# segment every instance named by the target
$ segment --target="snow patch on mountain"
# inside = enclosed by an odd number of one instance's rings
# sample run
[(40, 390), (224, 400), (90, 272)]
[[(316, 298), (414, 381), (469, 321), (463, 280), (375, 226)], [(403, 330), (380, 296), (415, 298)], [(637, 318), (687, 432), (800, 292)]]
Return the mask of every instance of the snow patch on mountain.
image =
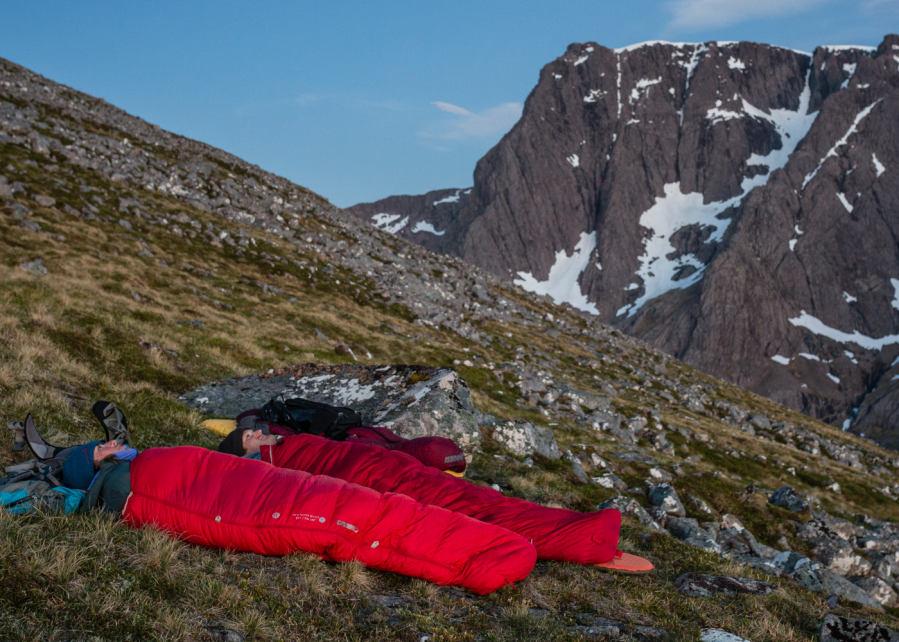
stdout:
[(518, 278), (512, 282), (526, 290), (541, 295), (548, 295), (558, 304), (567, 303), (579, 309), (598, 316), (599, 312), (594, 303), (590, 302), (582, 292), (578, 280), (581, 274), (589, 264), (591, 255), (596, 248), (596, 231), (588, 233), (583, 232), (570, 257), (564, 249), (555, 254), (555, 262), (546, 281), (539, 281), (530, 273), (518, 272)]
[(401, 215), (385, 213), (379, 213), (372, 216), (373, 224), (375, 227), (391, 234), (396, 234), (408, 224), (409, 220), (408, 216), (401, 219)]
[(805, 177), (802, 186), (803, 191), (813, 178), (817, 175), (827, 158), (832, 156), (836, 156), (836, 150), (847, 143), (850, 136), (858, 131), (858, 126), (861, 122), (882, 99), (879, 99), (861, 110), (850, 127), (843, 136), (834, 145), (820, 161), (817, 167)]
[(869, 46), (847, 45), (825, 45), (820, 48), (833, 53), (838, 53), (844, 51), (861, 51), (867, 53), (875, 53), (878, 48)]
[(857, 63), (847, 63), (843, 65), (843, 70), (848, 73), (848, 76), (844, 82), (842, 83), (840, 88), (843, 89), (847, 88), (850, 82), (856, 71), (857, 67)]
[(727, 64), (730, 69), (734, 69), (745, 70), (747, 66), (742, 62), (743, 61), (733, 57), (729, 57)]
[(706, 116), (707, 119), (711, 120), (712, 124), (729, 120), (734, 119), (742, 118), (744, 114), (739, 112), (721, 109), (723, 102), (717, 99), (715, 107), (708, 110)]
[(886, 171), (884, 165), (877, 159), (876, 154), (872, 153), (872, 161), (875, 167), (876, 172), (876, 176), (879, 177)]
[(815, 334), (829, 338), (839, 343), (853, 343), (867, 350), (880, 350), (889, 345), (899, 344), (899, 335), (889, 335), (879, 338), (873, 338), (862, 334), (855, 330), (851, 334), (826, 325), (819, 319), (801, 310), (799, 317), (787, 319), (793, 326), (805, 328)]
[(630, 99), (630, 103), (632, 104), (640, 98), (640, 93), (644, 91), (648, 98), (650, 87), (662, 82), (662, 78), (661, 76), (656, 79), (642, 79), (637, 82), (634, 88), (631, 92)]
[(850, 213), (853, 211), (853, 207), (848, 201), (844, 193), (837, 192), (837, 196), (838, 198), (846, 210)]
[(460, 194), (462, 190), (457, 190), (455, 195), (451, 195), (447, 196), (442, 199), (433, 202), (433, 206), (436, 206), (440, 204), (447, 203), (454, 203), (458, 202), (460, 198)]
[(441, 236), (445, 234), (445, 230), (443, 231), (437, 231), (431, 223), (422, 221), (418, 221), (410, 231), (414, 233), (423, 232), (427, 232), (433, 234), (437, 236)]
[[(685, 194), (680, 191), (680, 182), (665, 184), (664, 196), (657, 198), (655, 204), (641, 215), (640, 225), (652, 231), (652, 236), (644, 240), (645, 251), (639, 259), (640, 267), (636, 274), (643, 280), (644, 292), (635, 302), (618, 310), (619, 316), (625, 312), (630, 316), (637, 312), (646, 302), (671, 290), (686, 288), (701, 280), (705, 266), (694, 254), (688, 254), (672, 259), (667, 258), (677, 251), (670, 242), (671, 236), (681, 228), (691, 225), (713, 228), (707, 242), (721, 241), (730, 221), (717, 218), (727, 209), (738, 204), (752, 189), (766, 183), (771, 172), (784, 166), (792, 152), (809, 131), (818, 113), (808, 113), (811, 93), (808, 74), (798, 110), (772, 109), (769, 114), (742, 100), (744, 112), (749, 117), (765, 120), (771, 123), (781, 138), (782, 148), (773, 150), (767, 155), (752, 154), (747, 161), (748, 165), (766, 166), (768, 171), (742, 180), (740, 194), (725, 201), (705, 203), (703, 195), (697, 192)], [(682, 270), (691, 266), (696, 269), (686, 278), (678, 277)], [(791, 251), (796, 243), (791, 241)]]
[(782, 365), (789, 365), (790, 361), (790, 358), (779, 355), (774, 355), (770, 359)]

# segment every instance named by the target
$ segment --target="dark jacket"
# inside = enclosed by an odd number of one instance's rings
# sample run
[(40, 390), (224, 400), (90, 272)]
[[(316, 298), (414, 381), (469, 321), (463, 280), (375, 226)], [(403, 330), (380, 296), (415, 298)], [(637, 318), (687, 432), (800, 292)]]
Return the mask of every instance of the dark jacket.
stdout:
[(120, 515), (131, 491), (130, 470), (131, 461), (113, 460), (102, 461), (99, 467), (99, 474), (87, 494), (81, 508), (84, 511), (89, 511), (99, 508), (107, 512), (114, 513)]

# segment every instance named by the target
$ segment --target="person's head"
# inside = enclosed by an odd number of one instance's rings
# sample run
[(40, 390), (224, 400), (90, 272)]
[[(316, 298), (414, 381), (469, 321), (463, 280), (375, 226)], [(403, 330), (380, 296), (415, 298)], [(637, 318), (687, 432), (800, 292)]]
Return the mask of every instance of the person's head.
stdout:
[(86, 490), (92, 481), (101, 462), (112, 457), (117, 453), (125, 450), (126, 446), (118, 444), (115, 440), (106, 442), (96, 441), (82, 445), (69, 454), (63, 465), (63, 484), (67, 487), (79, 490)]
[(127, 449), (128, 445), (120, 444), (115, 440), (110, 440), (110, 441), (96, 445), (93, 451), (93, 460), (95, 468), (98, 467), (101, 462), (114, 456), (114, 455)]
[(237, 428), (228, 434), (218, 447), (218, 451), (223, 453), (230, 454), (240, 457), (258, 452), (263, 445), (274, 445), (278, 440), (277, 435), (265, 434), (262, 429), (242, 428)]

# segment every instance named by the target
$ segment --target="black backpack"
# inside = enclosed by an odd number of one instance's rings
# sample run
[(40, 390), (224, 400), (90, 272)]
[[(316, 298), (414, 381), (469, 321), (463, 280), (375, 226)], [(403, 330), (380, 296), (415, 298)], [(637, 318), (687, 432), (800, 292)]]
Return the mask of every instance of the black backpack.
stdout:
[(288, 428), (298, 433), (314, 434), (336, 441), (346, 441), (348, 430), (362, 426), (362, 416), (357, 412), (347, 407), (338, 407), (323, 403), (297, 398), (282, 400), (274, 398), (260, 409), (259, 420)]

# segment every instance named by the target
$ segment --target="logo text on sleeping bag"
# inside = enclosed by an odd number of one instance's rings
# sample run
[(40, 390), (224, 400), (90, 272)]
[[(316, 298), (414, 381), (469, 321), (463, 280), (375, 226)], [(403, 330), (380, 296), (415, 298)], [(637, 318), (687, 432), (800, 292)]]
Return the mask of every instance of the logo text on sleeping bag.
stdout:
[(463, 460), (465, 456), (463, 455), (465, 454), (459, 454), (457, 455), (449, 456), (444, 459), (444, 463), (450, 463)]
[(350, 530), (354, 532), (358, 532), (358, 528), (355, 526), (351, 524), (345, 522), (341, 520), (337, 520), (336, 522), (338, 526), (341, 526)]
[(309, 514), (293, 514), (293, 519), (301, 521), (306, 521), (322, 523), (326, 521), (325, 517), (322, 517)]

